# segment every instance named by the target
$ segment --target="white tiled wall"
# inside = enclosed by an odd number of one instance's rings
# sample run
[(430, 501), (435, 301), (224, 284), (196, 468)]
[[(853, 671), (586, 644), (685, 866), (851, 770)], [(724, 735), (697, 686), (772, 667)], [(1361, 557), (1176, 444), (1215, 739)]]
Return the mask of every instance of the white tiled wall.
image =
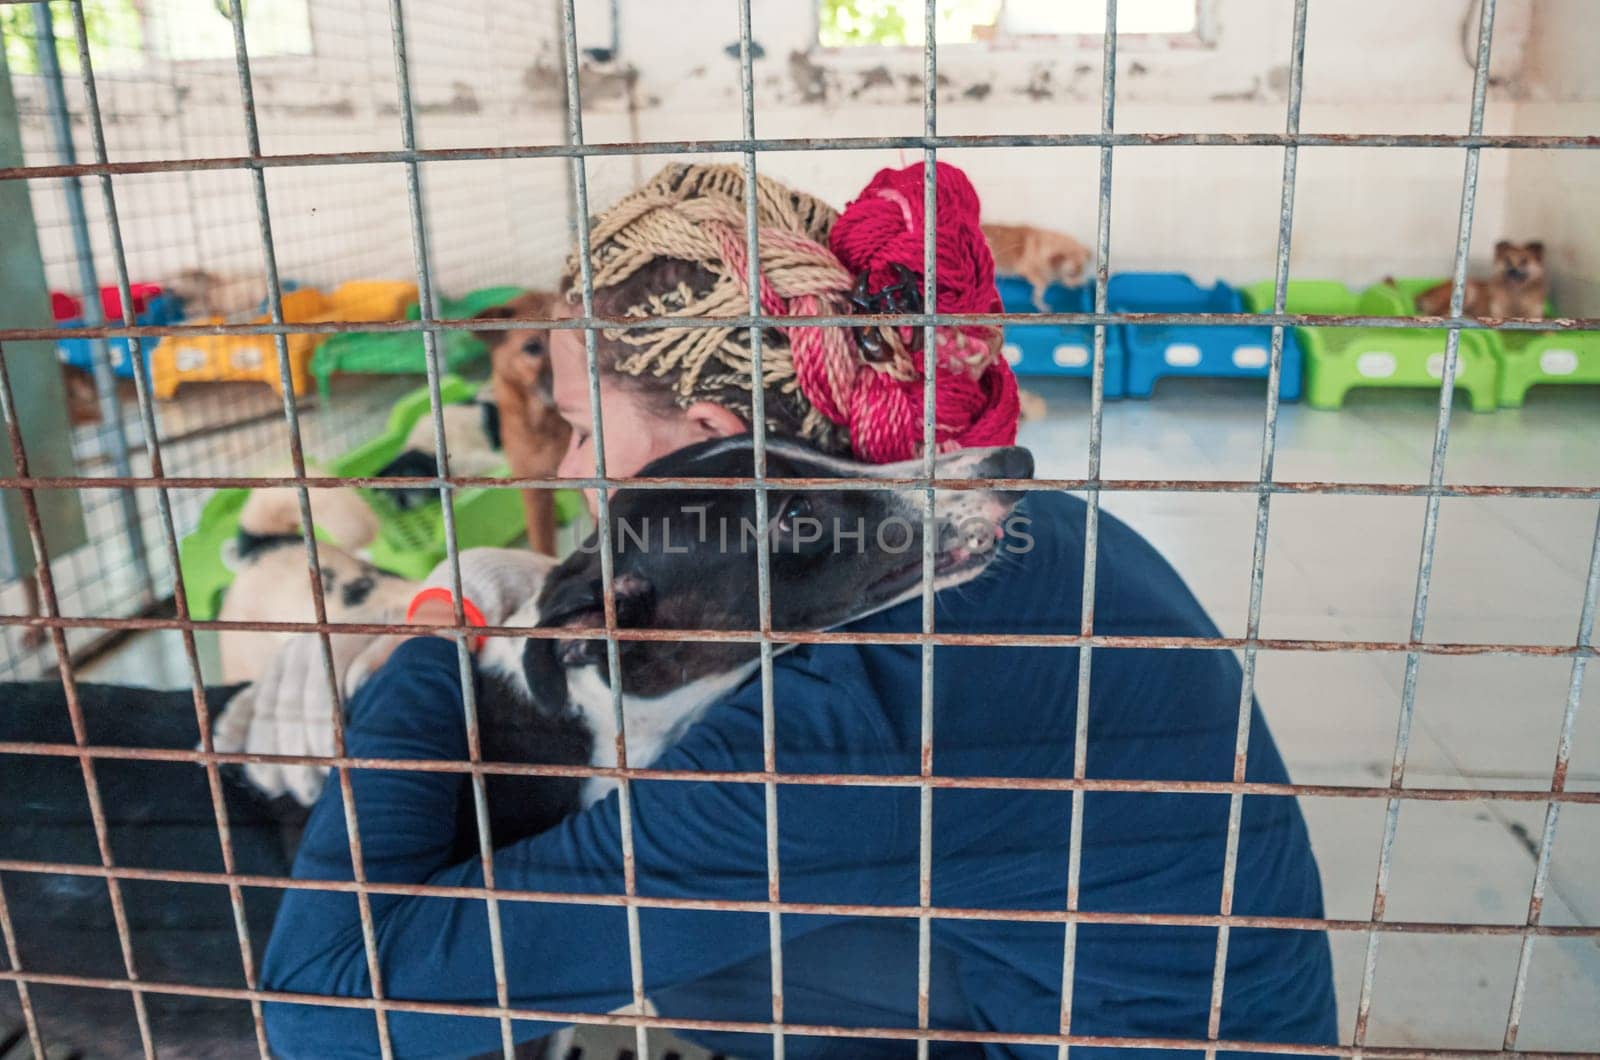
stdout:
[[(1465, 132), (1471, 85), (1469, 0), (1314, 0), (1309, 8), (1303, 129), (1318, 132)], [(559, 142), (563, 127), (556, 5), (547, 0), (513, 6), (476, 0), (448, 5), (409, 5), (407, 32), (419, 143), (435, 147)], [(1445, 272), (1454, 246), (1463, 162), (1459, 150), (1318, 148), (1302, 150), (1292, 266), (1296, 274), (1368, 283), (1384, 275)], [(1282, 171), (1278, 148), (1130, 148), (1116, 152), (1112, 252), (1116, 268), (1168, 268), (1243, 281), (1270, 276)], [(590, 141), (738, 138), (737, 5), (620, 0), (622, 63), (585, 71), (585, 132)], [(1285, 117), (1291, 5), (1277, 0), (1204, 0), (1205, 39), (1175, 46), (1124, 39), (1118, 65), (1118, 130), (1281, 132)], [(326, 0), (312, 5), (314, 58), (256, 57), (254, 79), (263, 151), (274, 154), (398, 148), (401, 134), (386, 4), (373, 0)], [(757, 134), (768, 137), (915, 134), (922, 130), (919, 51), (898, 49), (817, 50), (811, 4), (755, 0)], [(566, 164), (557, 159), (427, 165), (424, 187), (438, 281), (447, 293), (487, 283), (553, 281), (567, 242)], [(413, 267), (402, 171), (396, 164), (270, 170), (273, 227), (285, 275), (316, 284), (369, 275), (406, 276)], [(946, 46), (940, 50), (942, 133), (1093, 131), (1099, 127), (1100, 42), (1071, 39), (1052, 43)], [(1503, 0), (1498, 7), (1488, 131), (1593, 131), (1600, 99), (1592, 68), (1598, 30), (1588, 0)], [(1594, 152), (1489, 152), (1482, 157), (1473, 258), (1484, 262), (1496, 238), (1546, 238), (1563, 302), (1594, 298), (1596, 233)], [(117, 185), (135, 273), (153, 278), (194, 264), (259, 269), (260, 248), (247, 174), (224, 172), (121, 177)], [(237, 77), (229, 62), (167, 64), (105, 74), (101, 87), (112, 157), (124, 159), (243, 153)], [(949, 151), (947, 158), (969, 169), (994, 219), (1044, 223), (1090, 237), (1097, 213), (1095, 149)], [(760, 168), (844, 204), (877, 167), (913, 161), (898, 151), (765, 153)], [(41, 183), (35, 197), (53, 284), (76, 285), (58, 189)], [(589, 166), (592, 204), (603, 207), (663, 159), (594, 159)], [(54, 159), (37, 83), (18, 78), (30, 161)], [(581, 41), (609, 44), (608, 4), (577, 4)]]

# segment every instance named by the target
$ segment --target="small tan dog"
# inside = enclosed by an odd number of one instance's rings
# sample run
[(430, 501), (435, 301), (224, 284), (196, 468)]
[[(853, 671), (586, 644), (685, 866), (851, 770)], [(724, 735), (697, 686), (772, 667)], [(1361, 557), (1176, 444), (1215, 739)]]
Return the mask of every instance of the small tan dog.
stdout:
[[(498, 411), (500, 442), (513, 478), (553, 478), (569, 441), (570, 428), (555, 409), (548, 331), (540, 329), (482, 330), (475, 333), (491, 350), (493, 399)], [(554, 555), (556, 528), (553, 496), (549, 490), (528, 489), (523, 491), (529, 545), (534, 551)], [(529, 291), (507, 303), (479, 312), (477, 319), (503, 319), (516, 318), (555, 319), (558, 296), (552, 293)]]
[[(1548, 292), (1548, 276), (1544, 262), (1544, 245), (1539, 240), (1519, 245), (1503, 240), (1496, 244), (1492, 276), (1486, 280), (1467, 280), (1462, 315), (1470, 317), (1517, 318), (1544, 318)], [(1426, 290), (1416, 297), (1416, 308), (1419, 315), (1440, 316), (1448, 314), (1452, 284), (1447, 281)]]
[[(316, 616), (303, 543), (298, 494), (292, 487), (254, 489), (241, 511), (239, 536), (227, 547), (226, 562), (236, 573), (218, 611), (219, 620), (313, 622)], [(330, 540), (317, 542), (327, 620), (336, 623), (400, 623), (416, 586), (372, 566), (355, 554), (378, 535), (378, 517), (354, 489), (311, 489), (307, 491), (315, 526)], [(292, 633), (225, 629), (217, 637), (224, 683), (255, 681)]]
[(268, 293), (265, 278), (258, 274), (223, 274), (197, 268), (184, 270), (167, 280), (165, 286), (182, 300), (187, 319), (201, 319), (215, 316), (225, 318), (259, 313)]
[[(238, 534), (224, 549), (225, 562), (236, 574), (222, 601), (218, 617), (227, 621), (315, 621), (315, 604), (307, 569), (298, 492), (289, 486), (253, 489), (240, 512)], [(358, 489), (309, 489), (307, 494), (318, 535), (317, 549), (326, 613), (330, 622), (399, 622), (417, 586), (362, 559), (362, 551), (379, 536), (379, 517)], [(491, 475), (506, 461), (506, 455), (493, 445), (492, 428), (500, 409), (487, 397), (487, 386), (476, 401), (443, 406), (441, 413), (452, 475)], [(226, 629), (218, 637), (223, 678), (228, 683), (255, 680), (292, 633)], [(433, 417), (426, 415), (417, 420), (399, 456), (376, 473), (376, 477), (438, 477)], [(391, 503), (403, 510), (438, 501), (438, 489), (425, 485), (386, 490)], [(553, 554), (553, 538), (542, 552)]]
[(1091, 257), (1090, 250), (1067, 234), (1027, 225), (983, 224), (982, 229), (990, 244), (998, 273), (1019, 276), (1031, 282), (1033, 303), (1040, 312), (1049, 311), (1044, 299), (1045, 290), (1054, 282), (1072, 284), (1080, 280)]

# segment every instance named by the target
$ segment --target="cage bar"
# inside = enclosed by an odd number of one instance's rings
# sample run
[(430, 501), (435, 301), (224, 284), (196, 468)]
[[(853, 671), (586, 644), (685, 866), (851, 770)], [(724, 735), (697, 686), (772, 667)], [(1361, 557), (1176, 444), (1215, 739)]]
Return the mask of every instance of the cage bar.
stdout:
[[(1523, 935), (1502, 1047), (1508, 1051), (1514, 1049), (1519, 1032), (1533, 945), (1533, 932), (1541, 923), (1545, 888), (1548, 881), (1561, 804), (1553, 799), (1548, 803), (1538, 850), (1534, 880), (1526, 920), (1528, 932)], [(1572, 749), (1572, 739), (1584, 684), (1587, 656), (1577, 655), (1573, 660), (1566, 704), (1549, 789), (1552, 796), (1565, 790)], [(1594, 642), (1597, 606), (1600, 602), (1600, 513), (1597, 522), (1575, 642), (1580, 646)]]
[[(1267, 388), (1256, 513), (1246, 625), (1246, 639), (1259, 637), (1272, 493), (1264, 488), (1272, 481), (1276, 448), (1285, 329), (1278, 325), (1271, 329)], [(1285, 146), (1272, 308), (1275, 313), (1284, 311), (1287, 296), (1298, 156), (1296, 146)], [(1247, 647), (1241, 654), (1241, 688), (1233, 771), (1234, 781), (1245, 780), (1254, 703), (1258, 648)], [(1304, 76), (1307, 0), (1296, 0), (1291, 37), (1286, 131), (1291, 137), (1299, 131)], [(1236, 790), (1230, 797), (1220, 908), (1221, 915), (1231, 914), (1237, 871), (1244, 795)], [(1229, 924), (1218, 927), (1207, 1033), (1208, 1039), (1220, 1036), (1230, 938)], [(1207, 1060), (1215, 1060), (1215, 1049), (1207, 1049)]]
[[(1404, 1046), (1365, 1047), (1242, 1040), (1215, 1040), (1148, 1036), (1109, 1036), (1038, 1034), (894, 1027), (850, 1027), (789, 1023), (784, 1028), (788, 1034), (833, 1038), (880, 1038), (892, 1040), (1035, 1046), (1077, 1045), (1125, 1049), (1196, 1050), (1212, 1048), (1290, 1056), (1373, 1057), (1379, 1060), (1487, 1060), (1505, 1055), (1498, 1051)], [(507, 1015), (514, 1019), (587, 1025), (768, 1034), (774, 1029), (771, 1023), (731, 1021), (515, 1008), (503, 1012), (495, 1008), (467, 1004), (333, 996), (318, 997), (318, 1002), (329, 1007), (476, 1017)], [(24, 975), (0, 970), (0, 979), (96, 989), (244, 1000), (254, 996), (268, 1002), (301, 1002), (306, 995), (65, 975)], [(1600, 1053), (1569, 1051), (1517, 1051), (1518, 1060), (1596, 1060)]]
[[(0, 753), (130, 760), (235, 763), (261, 762), (294, 765), (330, 765), (342, 768), (532, 776), (750, 783), (763, 783), (768, 774), (762, 771), (683, 771), (633, 767), (555, 766), (526, 763), (465, 763), (453, 760), (397, 759), (357, 756), (274, 755), (239, 752), (213, 752), (92, 745), (79, 749), (74, 745), (9, 741), (0, 743)], [(1346, 798), (1378, 798), (1391, 794), (1387, 787), (1256, 782), (1046, 778), (1012, 777), (923, 777), (918, 774), (871, 774), (777, 773), (772, 779), (783, 785), (849, 785), (875, 787), (921, 787), (987, 790), (1233, 794)], [(1600, 792), (1462, 788), (1406, 788), (1398, 798), (1422, 801), (1489, 801), (1600, 804)], [(913, 639), (890, 643), (920, 643)]]
[[(29, 1046), (36, 1056), (45, 1056), (46, 1052), (36, 1012), (27, 981), (20, 979), (13, 982), (18, 998)], [(16, 940), (15, 930), (5, 896), (4, 881), (0, 878), (0, 939), (4, 943), (8, 968), (20, 970), (22, 965)]]
[[(1371, 929), (1390, 934), (1521, 938), (1524, 933), (1556, 939), (1588, 939), (1600, 937), (1598, 926), (1418, 921), (1379, 921), (1275, 916), (996, 909), (964, 906), (929, 906), (928, 914), (938, 919), (1060, 924), (1079, 923), (1118, 925), (1216, 928), (1223, 926), (1285, 930), (1366, 932)], [(330, 880), (306, 880), (263, 875), (151, 869), (0, 859), (0, 870), (173, 883), (221, 884), (231, 880), (243, 886), (345, 893), (363, 890), (370, 894), (467, 899), (484, 898), (492, 892), (486, 887)], [(492, 893), (504, 901), (621, 908), (628, 906), (679, 910), (918, 919), (924, 914), (922, 906), (787, 902), (586, 894), (496, 888)], [(887, 778), (886, 787), (918, 787), (919, 777)], [(812, 783), (865, 785), (864, 778), (846, 776)], [(382, 760), (359, 760), (355, 768), (393, 768)], [(711, 781), (744, 782), (743, 775), (711, 773)], [(1525, 792), (1528, 802), (1546, 802), (1550, 797), (1547, 792)], [(643, 772), (636, 776), (647, 779), (672, 779)], [(1596, 804), (1593, 798), (1563, 800)], [(1370, 790), (1352, 797), (1373, 799)], [(781, 783), (796, 783), (785, 776)]]
[[(86, 25), (81, 4), (71, 8), (95, 158), (104, 162), (108, 156)], [(148, 380), (137, 367), (143, 362), (140, 339), (130, 339), (128, 355), (133, 366), (135, 391), (153, 480), (159, 481), (164, 473), (161, 443)], [(134, 303), (112, 177), (99, 177), (118, 293), (125, 319), (132, 319)], [(158, 486), (154, 490), (166, 559), (174, 573), (174, 606), (180, 624), (191, 618), (179, 566), (178, 540), (169, 491)], [(181, 631), (203, 754), (211, 750), (211, 726), (193, 629), (184, 627)], [(226, 873), (235, 872), (235, 859), (219, 769), (215, 762), (205, 761), (207, 784), (224, 867)], [(244, 980), (250, 989), (258, 986), (241, 887), (229, 883), (229, 898)], [(265, 1059), (268, 1051), (260, 1002), (250, 1003), (258, 1053)], [(148, 582), (149, 568), (142, 552), (135, 559)], [(111, 426), (119, 436), (121, 431), (120, 407)], [(73, 220), (75, 228), (87, 223), (80, 210)], [(85, 282), (93, 278), (92, 262), (82, 273)], [(114, 466), (126, 465), (125, 451), (119, 459), (114, 451)], [(113, 389), (103, 407), (118, 404)], [(89, 244), (85, 231), (79, 247), (80, 255)], [(148, 1052), (154, 1045), (147, 1034), (144, 1043)], [(85, 298), (86, 305), (97, 300), (91, 295)], [(44, 4), (34, 8), (37, 19)], [(131, 940), (123, 944), (131, 954)], [(98, 287), (86, 287), (86, 291), (98, 291)], [(126, 927), (119, 919), (119, 931)]]
[[(1083, 585), (1080, 600), (1080, 635), (1074, 729), (1073, 782), (1082, 782), (1086, 778), (1096, 581), (1097, 577), (1100, 482), (1103, 436), (1107, 332), (1105, 323), (1094, 324), (1089, 437), (1088, 441)], [(1113, 147), (1108, 141), (1100, 146), (1096, 247), (1095, 314), (1107, 312), (1111, 218)], [(1103, 43), (1100, 118), (1101, 135), (1108, 138), (1115, 126), (1117, 0), (1107, 0)], [(1068, 912), (1078, 911), (1083, 848), (1084, 790), (1073, 788), (1065, 898)], [(1076, 966), (1077, 922), (1069, 920), (1064, 927), (1059, 1027), (1062, 1036), (1071, 1034)], [(1069, 1060), (1070, 1046), (1064, 1037), (1058, 1049), (1059, 1060)]]
[[(1291, 146), (1571, 150), (1600, 149), (1600, 136), (1588, 135), (1301, 133), (1293, 136), (1272, 133), (1126, 132), (1120, 133), (992, 134), (913, 136), (757, 138), (752, 146), (759, 152), (793, 152), (1025, 147), (1189, 146)], [(200, 156), (179, 159), (0, 167), (0, 180), (192, 170), (233, 170), (255, 165), (266, 168), (469, 160), (721, 154), (736, 154), (751, 147), (753, 142), (742, 139), (729, 140), (627, 141), (591, 144), (537, 144), (513, 146), (271, 154), (259, 156)]]
[[(931, 323), (923, 329), (923, 360), (922, 459), (925, 484), (922, 519), (921, 639), (919, 705), (920, 774), (925, 778), (933, 776), (933, 719), (935, 662), (933, 582), (936, 563), (935, 539), (936, 411), (937, 328)], [(923, 147), (924, 214), (923, 304), (937, 312), (937, 148), (930, 143)], [(923, 88), (923, 134), (928, 139), (937, 133), (937, 0), (926, 0), (924, 7)], [(931, 907), (933, 788), (925, 782), (919, 786), (918, 899), (922, 909)], [(918, 919), (917, 978), (917, 1027), (926, 1031), (929, 1025), (931, 982), (931, 917), (925, 912)], [(917, 1060), (928, 1060), (928, 1039), (917, 1040)]]
[[(1600, 498), (1600, 486), (1540, 486), (1456, 484), (1433, 487), (1426, 484), (1273, 480), (1265, 485), (1247, 480), (1161, 479), (1099, 479), (1097, 485), (1104, 492), (1190, 492), (1214, 494), (1271, 492), (1276, 494), (1403, 497), (1426, 496), (1436, 489), (1441, 497), (1508, 497), (1580, 500)], [(755, 478), (735, 476), (688, 479), (663, 476), (581, 477), (558, 479), (456, 475), (449, 480), (457, 486), (507, 485), (517, 488), (589, 488), (746, 490), (754, 487)], [(206, 489), (293, 486), (330, 489), (351, 486), (371, 488), (435, 487), (439, 479), (403, 476), (331, 478), (316, 476), (168, 476), (164, 480), (171, 489)], [(0, 489), (112, 489), (149, 483), (147, 478), (18, 475), (0, 478)], [(915, 486), (922, 480), (887, 476), (868, 480), (792, 478), (770, 480), (792, 490), (868, 491)], [(1091, 482), (1085, 478), (1039, 478), (1022, 480), (980, 480), (940, 479), (940, 490), (991, 488), (1055, 490), (1084, 490)]]
[[(935, 632), (929, 636), (934, 644), (965, 646), (1100, 647), (1179, 649), (1246, 649), (1343, 653), (1450, 655), (1509, 655), (1559, 658), (1592, 657), (1598, 653), (1595, 646), (1503, 643), (1325, 640), (1312, 639), (1082, 634), (959, 634)], [(192, 629), (288, 632), (416, 633), (457, 630), (459, 626), (423, 624), (216, 621), (190, 621)], [(40, 616), (0, 616), (0, 625), (50, 629), (101, 628), (119, 630), (180, 629), (185, 625), (177, 619), (154, 617), (117, 619)], [(774, 630), (770, 636), (775, 643), (806, 644), (921, 644), (921, 634), (880, 632), (871, 634)], [(616, 630), (616, 641), (702, 640), (716, 642), (759, 643), (760, 631), (702, 630), (661, 630), (633, 628)], [(473, 627), (474, 635), (553, 639), (558, 635), (548, 629), (501, 627)], [(572, 632), (572, 639), (603, 639), (597, 628)]]
[[(77, 327), (73, 328), (0, 328), (0, 341), (28, 341), (117, 337), (151, 338), (232, 335), (338, 334), (355, 331), (375, 333), (425, 333), (458, 330), (499, 330), (526, 329), (547, 331), (619, 328), (646, 330), (668, 327), (851, 327), (872, 324), (918, 326), (1002, 325), (1015, 317), (997, 313), (941, 313), (927, 314), (794, 315), (785, 317), (736, 315), (725, 317), (648, 317), (621, 319), (585, 315), (553, 321), (530, 318), (508, 318), (468, 322), (457, 320), (411, 321), (271, 323)], [(1600, 329), (1600, 318), (1578, 317), (1492, 319), (1460, 317), (1215, 313), (1142, 313), (1098, 312), (1029, 314), (1029, 323), (1098, 326), (1122, 324), (1138, 325), (1326, 327), (1330, 328), (1395, 327), (1466, 331), (1567, 331)]]
[[(763, 773), (777, 773), (771, 606), (771, 550), (768, 536), (757, 535), (759, 649), (759, 679), (761, 687)], [(762, 313), (760, 297), (761, 280), (756, 149), (752, 147), (744, 153), (745, 205), (748, 305), (752, 318)], [(772, 1041), (774, 1060), (784, 1060), (787, 1050), (781, 1028), (784, 1021), (784, 974), (781, 912), (768, 913), (770, 997), (773, 1025)], [(752, 144), (756, 141), (751, 0), (738, 0), (741, 117), (743, 137)], [(770, 497), (765, 484), (767, 434), (764, 387), (757, 385), (751, 391), (755, 520), (757, 526), (768, 526)], [(779, 902), (781, 894), (781, 876), (777, 784), (769, 778), (763, 783), (768, 901)], [(755, 380), (765, 379), (762, 329), (753, 325), (747, 334), (752, 356), (751, 373)], [(619, 16), (613, 2), (613, 27)]]
[[(41, 605), (46, 616), (59, 615), (57, 595), (36, 499), (31, 489), (20, 493), (31, 542), (35, 551)], [(77, 683), (64, 629), (54, 628), (50, 633), (76, 745), (81, 749), (87, 740), (82, 708), (77, 695)], [(105, 868), (114, 867), (107, 824), (93, 759), (79, 752), (78, 757), (100, 860)], [(5, 420), (13, 465), (22, 472), (28, 465), (16, 411), (4, 346), (0, 346), (0, 416)], [(138, 981), (121, 887), (116, 879), (107, 877), (107, 890), (125, 971), (130, 982)], [(130, 994), (146, 1059), (154, 1057), (154, 1046), (143, 994)]]
[[(469, 762), (481, 761), (481, 745), (463, 589), (448, 448), (444, 424), (438, 331), (424, 330), (422, 336), (430, 415), (434, 436), (434, 454), (439, 472), (439, 491), (454, 621), (453, 636), (457, 652)], [(475, 826), (479, 837), (479, 860), (484, 875), (492, 976), (499, 1007), (509, 1006), (507, 968), (498, 900), (495, 896), (494, 843), (490, 828), (485, 776), (475, 773), (470, 776)], [(434, 285), (418, 163), (410, 160), (405, 165), (408, 210), (418, 288), (419, 321), (433, 321), (438, 315), (438, 303)], [(416, 148), (416, 130), (407, 47), (403, 0), (389, 0), (389, 15), (403, 148), (409, 151)], [(500, 1015), (502, 1054), (506, 1060), (514, 1060), (515, 1044), (510, 1016)]]
[[(59, 65), (53, 16), (48, 2), (31, 6), (37, 35), (35, 47), (41, 74), (49, 94), (53, 133), (58, 154), (67, 165), (77, 161), (62, 72)], [(103, 425), (101, 435), (110, 443), (111, 464), (119, 476), (132, 476), (128, 441), (111, 366), (111, 352), (104, 339), (89, 342), (93, 379)], [(100, 285), (96, 272), (80, 178), (73, 177), (62, 182), (74, 244), (80, 286), (87, 292), (99, 291)], [(118, 495), (128, 547), (145, 595), (152, 600), (156, 595), (155, 584), (146, 558), (147, 550), (135, 495), (130, 491)], [(106, 324), (100, 300), (88, 297), (83, 304), (83, 321), (89, 325)], [(123, 302), (125, 322), (132, 323), (131, 303)]]
[[(0, 341), (117, 337), (145, 337), (272, 334), (337, 334), (353, 331), (388, 333), (526, 329), (551, 331), (625, 327), (640, 330), (680, 326), (701, 327), (860, 326), (870, 324), (910, 326), (1002, 325), (1015, 316), (1002, 313), (900, 313), (844, 315), (733, 315), (725, 317), (644, 317), (624, 319), (583, 315), (558, 320), (511, 318), (466, 322), (460, 320), (278, 323), (116, 326), (69, 328), (0, 328)], [(1180, 324), (1188, 326), (1225, 326), (1242, 325), (1329, 327), (1413, 327), (1436, 330), (1549, 331), (1592, 330), (1600, 326), (1600, 318), (1576, 317), (1494, 319), (1456, 316), (1371, 316), (1365, 315), (1210, 313), (1146, 313), (1097, 311), (1090, 313), (1029, 313), (1030, 323), (1078, 325), (1149, 324)]]
[[(621, 688), (621, 672), (614, 587), (615, 575), (608, 491), (603, 487), (596, 490), (596, 532), (600, 558), (608, 673), (616, 731), (615, 744), (618, 767), (627, 768), (626, 728)], [(586, 162), (582, 155), (573, 155), (571, 165), (581, 303), (585, 317), (593, 316), (594, 288)], [(568, 136), (571, 145), (583, 145), (584, 138), (574, 0), (562, 0), (561, 10)], [(606, 477), (606, 466), (596, 330), (584, 329), (596, 477)], [(618, 790), (619, 829), (626, 897), (637, 897), (630, 779), (621, 775)], [(635, 1012), (641, 1015), (648, 1011), (643, 979), (641, 930), (637, 905), (629, 904), (626, 910), (631, 987)], [(646, 1022), (635, 1023), (637, 1055), (644, 1057), (650, 1055)]]
[[(1460, 329), (1447, 330), (1441, 377), (1438, 420), (1433, 447), (1410, 634), (1413, 642), (1423, 639), (1435, 552), (1440, 498), (1438, 487), (1442, 484), (1459, 351)], [(1479, 147), (1467, 147), (1451, 288), (1450, 316), (1461, 316), (1466, 292), (1467, 269), (1479, 169)], [(1407, 652), (1390, 785), (1392, 789), (1402, 788), (1416, 703), (1416, 688), (1421, 656), (1419, 652)], [(1476, 54), (1469, 132), (1480, 133), (1483, 127), (1496, 0), (1482, 0)], [(1372, 909), (1372, 921), (1381, 920), (1385, 911), (1401, 800), (1391, 795), (1387, 804)], [(1366, 1043), (1376, 970), (1379, 934), (1374, 931), (1368, 937), (1353, 1036), (1357, 1048)]]
[[(279, 273), (264, 172), (259, 166), (250, 166), (258, 231), (261, 237), (269, 316), (274, 325), (284, 326), (283, 287)], [(260, 157), (260, 139), (246, 36), (242, 0), (228, 0), (247, 149), (252, 156)], [(273, 333), (291, 464), (297, 476), (305, 474), (305, 462), (287, 343), (287, 331)], [(320, 557), (308, 490), (296, 487), (302, 540), (307, 556), (314, 615), (320, 625), (328, 623)], [(334, 751), (341, 756), (345, 751), (343, 705), (339, 676), (335, 668), (329, 630), (318, 631), (324, 678), (329, 688)], [(353, 873), (356, 882), (364, 882), (366, 877), (353, 784), (348, 770), (339, 770), (337, 775)], [(381, 966), (378, 956), (375, 926), (368, 896), (358, 888), (356, 897), (371, 991), (375, 1000), (383, 996)], [(380, 1053), (385, 1060), (391, 1060), (393, 1053), (386, 1010), (374, 1009)]]

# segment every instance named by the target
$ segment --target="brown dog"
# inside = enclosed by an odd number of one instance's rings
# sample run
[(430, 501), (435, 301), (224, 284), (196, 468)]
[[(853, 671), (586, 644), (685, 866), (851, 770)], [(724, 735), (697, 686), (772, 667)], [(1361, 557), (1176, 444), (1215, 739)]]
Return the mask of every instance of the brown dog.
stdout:
[(183, 302), (186, 317), (192, 320), (218, 316), (225, 319), (258, 313), (268, 293), (265, 277), (258, 274), (222, 274), (205, 269), (194, 268), (184, 270), (166, 280), (165, 287)]
[[(1462, 315), (1470, 317), (1494, 317), (1543, 318), (1548, 294), (1548, 276), (1544, 263), (1544, 245), (1537, 241), (1519, 245), (1503, 240), (1496, 244), (1493, 273), (1488, 280), (1467, 280)], [(1452, 284), (1447, 281), (1425, 291), (1416, 297), (1416, 308), (1419, 315), (1440, 316), (1448, 314)]]
[[(552, 374), (547, 331), (538, 329), (483, 330), (474, 333), (491, 349), (493, 399), (499, 414), (501, 445), (514, 478), (553, 478), (569, 441), (570, 427), (557, 413), (552, 394)], [(523, 492), (529, 546), (535, 551), (551, 555), (555, 553), (556, 525), (553, 498), (549, 490), (529, 489)], [(479, 312), (477, 319), (503, 319), (514, 318), (555, 319), (558, 296), (552, 293), (529, 291), (507, 303)]]
[(1044, 299), (1045, 290), (1054, 282), (1069, 284), (1077, 282), (1082, 276), (1092, 253), (1087, 248), (1066, 234), (1027, 225), (983, 224), (982, 229), (990, 244), (998, 273), (1019, 276), (1029, 281), (1032, 286), (1033, 303), (1040, 312), (1049, 311)]
[(96, 387), (91, 373), (72, 366), (62, 365), (62, 370), (68, 405), (69, 423), (75, 426), (100, 422), (102, 415)]

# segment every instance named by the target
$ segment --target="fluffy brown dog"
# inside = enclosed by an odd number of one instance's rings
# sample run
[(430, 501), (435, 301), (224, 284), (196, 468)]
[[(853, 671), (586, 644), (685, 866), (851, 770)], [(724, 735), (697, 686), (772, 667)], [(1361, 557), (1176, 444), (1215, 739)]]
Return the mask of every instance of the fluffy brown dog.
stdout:
[[(1463, 309), (1463, 316), (1502, 318), (1506, 317), (1543, 318), (1548, 294), (1548, 276), (1544, 263), (1544, 245), (1537, 241), (1519, 245), (1503, 240), (1496, 244), (1493, 271), (1489, 280), (1467, 280)], [(1425, 291), (1416, 298), (1417, 312), (1422, 315), (1440, 316), (1448, 314), (1452, 284), (1447, 281)]]
[[(568, 442), (571, 429), (556, 411), (552, 393), (552, 375), (547, 331), (538, 329), (483, 330), (475, 333), (492, 351), (492, 393), (498, 410), (501, 445), (514, 478), (553, 478)], [(556, 528), (553, 498), (549, 490), (530, 489), (523, 491), (529, 545), (534, 551), (554, 555)], [(478, 319), (532, 318), (553, 320), (558, 297), (553, 293), (530, 291), (503, 305), (492, 307), (477, 314)]]
[(982, 228), (990, 244), (998, 273), (1019, 276), (1029, 281), (1032, 286), (1033, 304), (1042, 312), (1049, 311), (1044, 299), (1045, 290), (1054, 282), (1069, 284), (1077, 282), (1082, 276), (1091, 255), (1087, 248), (1066, 234), (1027, 225), (984, 224)]

